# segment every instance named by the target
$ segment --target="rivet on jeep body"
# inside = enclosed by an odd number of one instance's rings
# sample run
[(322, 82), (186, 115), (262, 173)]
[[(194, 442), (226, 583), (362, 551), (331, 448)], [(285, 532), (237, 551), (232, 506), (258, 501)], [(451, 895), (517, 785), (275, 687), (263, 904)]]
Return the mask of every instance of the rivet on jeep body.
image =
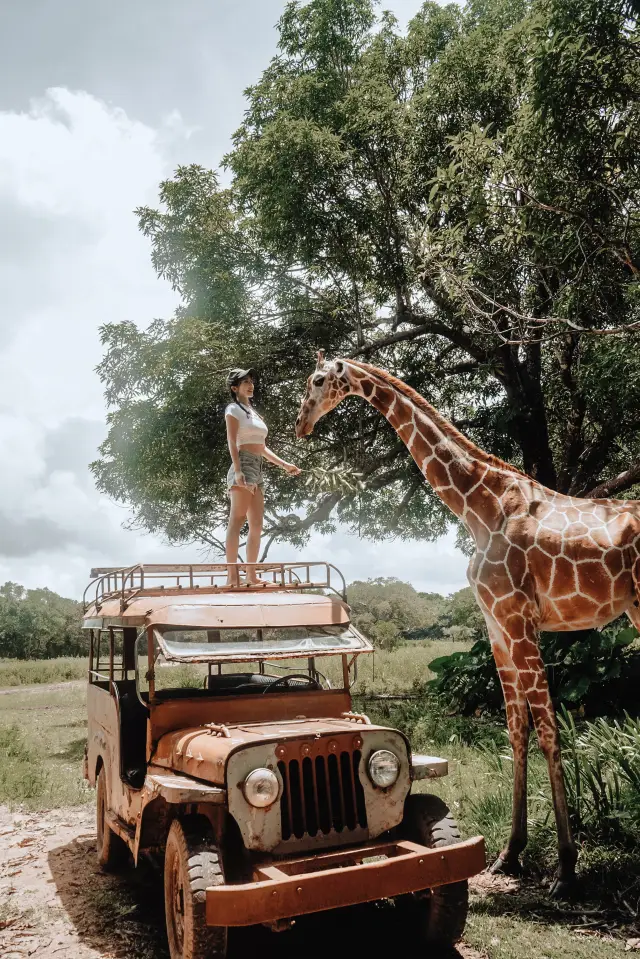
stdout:
[(284, 758), (286, 754), (286, 750), (284, 746), (278, 746), (275, 751), (277, 757), (280, 759)]
[(337, 741), (333, 740), (329, 742), (328, 747), (329, 751), (333, 752), (337, 752), (338, 746)]

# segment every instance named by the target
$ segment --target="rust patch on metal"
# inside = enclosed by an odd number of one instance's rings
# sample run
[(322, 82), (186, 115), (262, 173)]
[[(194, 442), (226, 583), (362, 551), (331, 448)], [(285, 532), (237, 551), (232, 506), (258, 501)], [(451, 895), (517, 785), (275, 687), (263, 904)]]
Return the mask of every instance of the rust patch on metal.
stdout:
[[(308, 858), (280, 861), (258, 871), (262, 878), (252, 883), (222, 886), (208, 889), (206, 908), (207, 922), (212, 925), (245, 926), (401, 895), (467, 879), (485, 868), (484, 841), (480, 836), (455, 845), (434, 850), (409, 842), (370, 845), (339, 853), (318, 853)], [(381, 857), (380, 861), (368, 862), (362, 860)]]

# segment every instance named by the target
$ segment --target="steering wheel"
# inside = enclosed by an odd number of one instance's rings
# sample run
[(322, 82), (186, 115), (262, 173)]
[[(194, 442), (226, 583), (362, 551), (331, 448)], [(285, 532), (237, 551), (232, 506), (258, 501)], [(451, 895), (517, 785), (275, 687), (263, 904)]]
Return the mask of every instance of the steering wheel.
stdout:
[(288, 685), (288, 681), (294, 679), (305, 680), (309, 687), (318, 690), (322, 689), (322, 688), (318, 681), (306, 674), (288, 674), (276, 678), (264, 688), (263, 693), (264, 694), (271, 691), (279, 685)]

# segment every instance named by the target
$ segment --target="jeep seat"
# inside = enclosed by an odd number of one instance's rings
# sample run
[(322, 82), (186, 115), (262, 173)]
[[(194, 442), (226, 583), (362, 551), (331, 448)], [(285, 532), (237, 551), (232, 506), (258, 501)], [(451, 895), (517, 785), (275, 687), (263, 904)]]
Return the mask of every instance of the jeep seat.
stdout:
[[(279, 676), (255, 673), (238, 673), (236, 674), (227, 674), (211, 675), (207, 677), (207, 689), (218, 695), (228, 695), (236, 693), (243, 694), (261, 693), (277, 679), (285, 680), (285, 675)], [(283, 683), (279, 688), (283, 691), (299, 688), (307, 690), (310, 686), (301, 679), (290, 679), (287, 684)]]

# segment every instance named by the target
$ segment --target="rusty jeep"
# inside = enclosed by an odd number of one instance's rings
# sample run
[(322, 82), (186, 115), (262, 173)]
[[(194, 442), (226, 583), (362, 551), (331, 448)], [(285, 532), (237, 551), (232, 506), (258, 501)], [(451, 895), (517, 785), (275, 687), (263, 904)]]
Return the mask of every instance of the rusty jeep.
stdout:
[(352, 711), (350, 689), (357, 675), (358, 657), (372, 653), (372, 644), (352, 625), (343, 576), (329, 563), (258, 563), (259, 585), (227, 586), (228, 564), (148, 565), (94, 570), (85, 594), (84, 626), (90, 633), (88, 732), (83, 774), (96, 791), (98, 862), (107, 870), (147, 856), (163, 864), (166, 923), (171, 959), (203, 959), (226, 956), (228, 927), (263, 924), (279, 932), (301, 915), (381, 899), (393, 899), (416, 941), (451, 944), (463, 934), (467, 911), (467, 879), (485, 867), (483, 838), (462, 839), (446, 804), (438, 796), (411, 791), (413, 782), (447, 775), (446, 760), (412, 753), (405, 735)]

